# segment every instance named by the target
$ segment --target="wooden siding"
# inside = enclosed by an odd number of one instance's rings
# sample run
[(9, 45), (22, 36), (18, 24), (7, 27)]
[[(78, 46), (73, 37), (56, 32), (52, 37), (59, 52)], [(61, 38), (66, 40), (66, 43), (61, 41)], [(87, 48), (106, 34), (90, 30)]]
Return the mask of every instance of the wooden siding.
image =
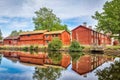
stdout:
[(98, 44), (98, 45), (105, 44), (109, 44), (110, 46), (111, 42), (111, 38), (106, 35), (103, 34), (95, 31), (91, 29), (84, 26), (78, 26), (78, 27), (72, 30), (72, 40), (76, 40), (81, 44), (85, 45)]

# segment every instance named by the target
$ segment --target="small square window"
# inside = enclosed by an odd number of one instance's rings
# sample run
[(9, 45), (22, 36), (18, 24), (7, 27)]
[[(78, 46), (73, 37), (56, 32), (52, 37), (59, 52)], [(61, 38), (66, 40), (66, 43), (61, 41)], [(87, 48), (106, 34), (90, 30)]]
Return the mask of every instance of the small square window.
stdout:
[(48, 36), (49, 35), (45, 35), (47, 39)]

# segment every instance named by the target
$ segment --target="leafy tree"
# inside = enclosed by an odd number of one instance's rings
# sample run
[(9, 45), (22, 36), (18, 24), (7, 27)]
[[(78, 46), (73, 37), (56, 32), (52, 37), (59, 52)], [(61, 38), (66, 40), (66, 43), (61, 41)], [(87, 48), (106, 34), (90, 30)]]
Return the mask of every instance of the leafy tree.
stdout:
[(48, 57), (52, 60), (53, 64), (58, 65), (60, 65), (60, 63), (62, 59), (62, 54), (60, 52), (52, 51), (53, 52), (48, 52)]
[(58, 80), (56, 79), (60, 78), (61, 74), (61, 71), (64, 69), (60, 68), (56, 68), (52, 67), (43, 68), (37, 67), (36, 66), (35, 71), (33, 74), (33, 80)]
[(11, 32), (10, 36), (17, 36), (23, 31), (21, 30), (17, 31), (15, 30)]
[(109, 32), (113, 34), (119, 34), (119, 37), (118, 37), (120, 41), (120, 0), (109, 0), (111, 1), (107, 1), (104, 5), (103, 8), (103, 12), (99, 13), (97, 10), (94, 16), (91, 16), (95, 19), (98, 20), (98, 25), (96, 26), (98, 31), (102, 31), (106, 32), (104, 33)]
[(40, 8), (40, 10), (35, 12), (36, 16), (36, 17), (33, 18), (33, 21), (35, 25), (35, 30), (47, 30), (51, 31), (58, 30), (65, 30), (63, 29), (68, 30), (67, 25), (63, 25), (61, 24), (61, 20), (57, 17), (56, 16), (51, 9), (44, 7), (42, 8)]
[(48, 45), (48, 49), (51, 50), (59, 50), (62, 46), (62, 41), (58, 38), (57, 37), (53, 39)]
[(120, 61), (115, 61), (115, 63), (113, 64), (111, 64), (111, 66), (106, 68), (102, 70), (100, 70), (100, 69), (96, 71), (96, 75), (98, 75), (98, 79), (101, 80), (120, 80), (120, 74), (119, 76), (120, 70)]
[(0, 32), (0, 40), (2, 40), (3, 39), (1, 29)]
[(82, 52), (71, 52), (69, 53), (72, 59), (72, 62), (76, 62), (80, 57), (84, 55)]
[(78, 43), (75, 39), (74, 42), (73, 40), (69, 48), (69, 51), (82, 51), (84, 47), (79, 44), (79, 41)]

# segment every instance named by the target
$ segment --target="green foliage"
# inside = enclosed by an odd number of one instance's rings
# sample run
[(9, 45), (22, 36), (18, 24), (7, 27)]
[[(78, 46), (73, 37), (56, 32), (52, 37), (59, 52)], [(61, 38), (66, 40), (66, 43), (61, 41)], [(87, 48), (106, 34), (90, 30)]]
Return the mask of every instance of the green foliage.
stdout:
[(28, 51), (29, 49), (29, 47), (25, 46), (21, 49), (24, 51)]
[(79, 41), (78, 43), (75, 39), (74, 42), (73, 40), (69, 48), (69, 51), (82, 51), (84, 47), (79, 44)]
[(72, 59), (72, 62), (76, 62), (80, 57), (84, 55), (82, 52), (71, 52), (69, 53)]
[(98, 20), (98, 25), (96, 26), (98, 31), (104, 31), (105, 33), (109, 32), (113, 34), (119, 34), (119, 40), (120, 38), (120, 0), (109, 0), (111, 1), (107, 1), (104, 5), (103, 8), (103, 12), (101, 13), (100, 14), (97, 10), (94, 16), (91, 16), (95, 19)]
[(1, 29), (0, 32), (0, 40), (2, 40), (3, 39)]
[(35, 12), (36, 16), (36, 17), (33, 18), (33, 19), (35, 26), (35, 30), (46, 30), (50, 31), (63, 30), (67, 30), (68, 31), (67, 25), (63, 25), (61, 24), (61, 20), (57, 17), (56, 16), (51, 9), (44, 7), (42, 8), (40, 8), (40, 10)]
[(29, 46), (25, 46), (21, 49), (24, 51), (28, 51), (33, 52), (37, 51), (36, 52), (40, 49), (38, 48), (40, 47), (31, 45), (28, 47)]
[(33, 50), (34, 50), (34, 46), (32, 45), (30, 45), (30, 51)]
[(35, 67), (35, 72), (33, 74), (33, 80), (55, 80), (59, 79), (61, 75), (61, 71), (64, 69), (60, 68), (50, 67), (45, 68)]
[(54, 38), (48, 45), (48, 49), (51, 50), (59, 50), (62, 46), (62, 41), (58, 38)]
[(10, 36), (17, 36), (23, 31), (21, 30), (17, 31), (15, 30), (11, 32)]
[(62, 54), (60, 52), (52, 51), (53, 52), (48, 52), (48, 57), (52, 60), (53, 64), (57, 65), (61, 65), (60, 64), (62, 58)]
[(119, 76), (120, 70), (120, 61), (115, 61), (115, 63), (113, 65), (112, 63), (110, 67), (106, 67), (106, 68), (102, 70), (98, 70), (96, 71), (96, 75), (98, 75), (98, 79), (101, 80), (120, 80), (120, 74)]

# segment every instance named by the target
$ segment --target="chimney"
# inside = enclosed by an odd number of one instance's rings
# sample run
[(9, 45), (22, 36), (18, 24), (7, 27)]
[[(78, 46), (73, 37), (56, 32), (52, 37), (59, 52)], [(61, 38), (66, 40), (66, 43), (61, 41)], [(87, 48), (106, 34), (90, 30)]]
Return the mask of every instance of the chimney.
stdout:
[(92, 29), (92, 26), (87, 27), (90, 29)]
[(83, 26), (87, 27), (87, 22), (83, 22)]

